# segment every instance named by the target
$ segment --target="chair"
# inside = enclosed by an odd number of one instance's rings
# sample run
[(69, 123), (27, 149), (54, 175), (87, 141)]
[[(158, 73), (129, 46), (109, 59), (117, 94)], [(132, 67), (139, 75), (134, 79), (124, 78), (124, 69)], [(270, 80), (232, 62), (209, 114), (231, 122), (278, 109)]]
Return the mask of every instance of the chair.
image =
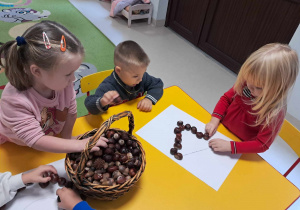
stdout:
[(300, 131), (292, 125), (289, 121), (286, 120), (285, 119), (281, 129), (279, 133), (279, 136), (292, 148), (299, 157), (300, 157)]
[(96, 89), (103, 80), (110, 75), (113, 71), (113, 69), (109, 69), (111, 70), (107, 70), (95, 73), (84, 77), (80, 79), (81, 89), (82, 93), (87, 93), (87, 96), (91, 95), (90, 94), (89, 92), (92, 90)]

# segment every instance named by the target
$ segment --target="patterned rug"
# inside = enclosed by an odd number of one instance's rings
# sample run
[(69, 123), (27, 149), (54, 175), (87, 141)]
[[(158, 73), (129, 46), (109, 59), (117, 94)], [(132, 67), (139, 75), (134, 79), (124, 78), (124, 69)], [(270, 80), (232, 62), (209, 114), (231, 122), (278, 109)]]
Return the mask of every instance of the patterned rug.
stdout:
[[(31, 26), (43, 20), (50, 20), (58, 22), (63, 25), (79, 38), (85, 48), (86, 53), (84, 61), (79, 69), (75, 73), (76, 77), (76, 81), (74, 81), (74, 88), (77, 94), (77, 101), (78, 117), (85, 115), (88, 113), (84, 105), (85, 94), (82, 94), (80, 87), (80, 78), (93, 73), (113, 68), (113, 53), (115, 46), (87, 19), (67, 0), (10, 0), (2, 1), (0, 0), (0, 42), (4, 43), (14, 39), (18, 36), (22, 35), (25, 30)], [(7, 81), (3, 67), (0, 71), (0, 98)]]

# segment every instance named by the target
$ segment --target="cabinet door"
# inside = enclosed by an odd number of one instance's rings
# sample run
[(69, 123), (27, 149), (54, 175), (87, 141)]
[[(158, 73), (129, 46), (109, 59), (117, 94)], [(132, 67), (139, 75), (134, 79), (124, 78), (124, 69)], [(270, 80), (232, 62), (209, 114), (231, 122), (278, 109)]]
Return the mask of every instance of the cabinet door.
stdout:
[(189, 41), (196, 45), (197, 45), (199, 38), (200, 33), (207, 9), (209, 0), (169, 0), (167, 15), (166, 24), (165, 26), (169, 26), (169, 27)]
[(300, 22), (300, 0), (211, 0), (208, 9), (198, 45), (201, 49), (214, 58), (233, 71), (237, 73), (243, 63), (249, 55), (260, 47), (268, 43), (278, 42), (283, 43), (289, 43)]

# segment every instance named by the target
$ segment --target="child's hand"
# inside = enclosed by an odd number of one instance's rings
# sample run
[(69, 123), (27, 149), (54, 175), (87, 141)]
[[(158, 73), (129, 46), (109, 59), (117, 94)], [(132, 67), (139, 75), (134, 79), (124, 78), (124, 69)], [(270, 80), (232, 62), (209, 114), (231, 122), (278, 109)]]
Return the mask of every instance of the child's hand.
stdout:
[(139, 111), (150, 112), (152, 109), (152, 101), (150, 99), (146, 98), (145, 98), (139, 102), (137, 106), (137, 109), (141, 110)]
[[(97, 142), (95, 146), (91, 149), (91, 152), (98, 151), (101, 149), (98, 147), (105, 147), (106, 149), (107, 145), (108, 139), (104, 137), (100, 137)], [(84, 150), (86, 144), (89, 140), (91, 137), (84, 139), (79, 142), (82, 142), (83, 145), (82, 150), (83, 152), (83, 148)]]
[(49, 181), (50, 181), (51, 178), (49, 177), (43, 177), (43, 175), (45, 172), (49, 172), (49, 171), (54, 173), (57, 174), (57, 170), (51, 165), (42, 165), (37, 168), (27, 173), (22, 174), (22, 180), (24, 184), (33, 183), (45, 183)]
[(60, 198), (61, 202), (58, 202), (58, 207), (62, 209), (68, 209), (72, 210), (78, 203), (82, 201), (82, 200), (78, 194), (77, 194), (71, 189), (64, 187), (65, 188), (58, 189), (56, 192), (56, 193)]
[(205, 127), (205, 131), (208, 133), (210, 137), (215, 134), (216, 131), (220, 122), (220, 119), (216, 118), (217, 117), (212, 117), (209, 123), (207, 123)]
[(209, 141), (209, 146), (213, 148), (212, 149), (216, 152), (231, 152), (231, 146), (230, 142), (222, 139), (213, 139)]
[(119, 93), (116, 91), (109, 91), (107, 92), (106, 92), (100, 100), (100, 102), (102, 106), (103, 107), (112, 103), (114, 100), (115, 99), (118, 97), (119, 97)]

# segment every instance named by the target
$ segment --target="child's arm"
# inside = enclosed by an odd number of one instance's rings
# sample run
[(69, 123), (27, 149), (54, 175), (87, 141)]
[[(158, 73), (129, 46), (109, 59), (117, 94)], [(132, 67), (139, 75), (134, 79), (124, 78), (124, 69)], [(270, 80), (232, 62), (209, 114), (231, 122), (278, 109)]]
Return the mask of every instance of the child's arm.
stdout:
[(72, 131), (77, 117), (77, 113), (75, 114), (68, 114), (66, 121), (64, 125), (64, 127), (60, 134), (61, 134), (61, 137), (65, 139), (71, 139), (72, 137)]
[(82, 200), (79, 196), (78, 194), (77, 194), (71, 189), (64, 187), (65, 188), (58, 189), (56, 192), (56, 193), (60, 198), (61, 202), (58, 203), (58, 207), (62, 209), (72, 210), (78, 210), (83, 209), (88, 210), (92, 210), (92, 208), (86, 203), (88, 202), (82, 201)]
[[(259, 153), (264, 152), (269, 149), (275, 138), (279, 132), (284, 120), (284, 112), (281, 112), (278, 116), (276, 120), (277, 120), (276, 125), (273, 126), (271, 125), (263, 129), (263, 125), (261, 125), (258, 133), (255, 139), (244, 139), (244, 141), (240, 142), (230, 141), (226, 141), (222, 139), (214, 139), (210, 140), (209, 145), (210, 146), (212, 147), (214, 151), (218, 151), (222, 152), (231, 151), (232, 154), (251, 153)], [(230, 149), (228, 149), (228, 144), (230, 147)]]
[(4, 205), (15, 197), (17, 190), (25, 186), (25, 185), (22, 181), (22, 174), (20, 174), (12, 176), (10, 172), (6, 172), (4, 173), (0, 173), (0, 207)]
[(152, 76), (151, 76), (146, 72), (145, 72), (143, 77), (143, 81), (145, 81), (145, 91), (147, 91), (147, 96), (146, 94), (145, 98), (149, 99), (152, 103), (154, 105), (156, 104), (158, 100), (162, 97), (163, 93), (163, 85), (164, 85), (161, 79), (160, 78), (156, 78)]
[[(87, 138), (82, 140), (64, 139), (51, 136), (47, 136), (45, 135), (38, 139), (33, 146), (33, 148), (42, 151), (57, 153), (65, 153), (80, 152), (84, 150), (86, 144), (90, 138)], [(100, 137), (98, 141), (94, 147), (91, 151), (97, 151), (99, 150), (99, 146), (103, 147), (107, 147), (107, 139), (103, 137)]]
[(96, 115), (104, 112), (108, 110), (109, 106), (109, 104), (111, 104), (113, 100), (119, 96), (118, 92), (116, 91), (115, 87), (105, 80), (99, 85), (99, 86), (96, 90), (95, 94), (87, 97), (84, 102), (87, 109), (91, 114)]
[(227, 109), (232, 102), (235, 95), (235, 91), (234, 91), (233, 87), (222, 96), (221, 97), (216, 105), (211, 118), (210, 122), (206, 125), (205, 130), (205, 131), (209, 133), (209, 136), (211, 136), (215, 133), (220, 122), (225, 115)]
[(57, 174), (57, 170), (51, 165), (42, 165), (37, 168), (30, 171), (31, 172), (23, 173), (22, 176), (22, 180), (25, 185), (31, 183), (45, 183), (49, 181), (50, 181), (51, 178), (49, 177), (43, 177), (43, 173), (46, 172), (50, 172), (48, 171), (55, 173), (53, 174)]
[(42, 175), (44, 172), (51, 171), (54, 173), (57, 173), (56, 169), (53, 166), (45, 165), (37, 168), (29, 172), (12, 176), (10, 172), (0, 173), (0, 207), (4, 205), (15, 197), (17, 190), (23, 187), (27, 184), (32, 183), (36, 183), (40, 182), (44, 183), (50, 180), (52, 178), (48, 177), (43, 177)]

